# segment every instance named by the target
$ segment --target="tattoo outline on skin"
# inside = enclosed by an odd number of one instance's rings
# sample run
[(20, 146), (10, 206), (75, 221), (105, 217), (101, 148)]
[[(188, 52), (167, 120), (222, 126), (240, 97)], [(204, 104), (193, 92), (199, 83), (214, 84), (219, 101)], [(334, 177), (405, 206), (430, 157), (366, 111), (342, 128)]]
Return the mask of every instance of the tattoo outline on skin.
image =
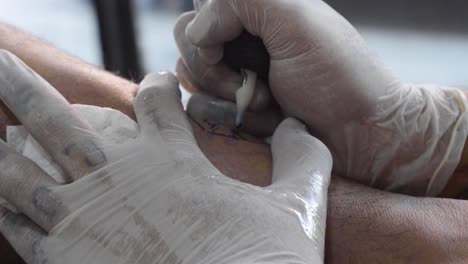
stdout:
[(218, 131), (222, 128), (218, 125), (214, 123), (213, 123), (208, 120), (203, 120), (204, 125), (202, 124), (198, 121), (189, 116), (188, 117), (189, 119), (199, 127), (202, 131), (214, 136), (221, 137), (228, 139), (239, 141), (244, 141), (255, 144), (262, 145), (268, 145), (267, 143), (263, 143), (259, 141), (251, 140), (242, 135), (238, 128), (231, 128), (230, 130), (230, 134), (220, 132)]

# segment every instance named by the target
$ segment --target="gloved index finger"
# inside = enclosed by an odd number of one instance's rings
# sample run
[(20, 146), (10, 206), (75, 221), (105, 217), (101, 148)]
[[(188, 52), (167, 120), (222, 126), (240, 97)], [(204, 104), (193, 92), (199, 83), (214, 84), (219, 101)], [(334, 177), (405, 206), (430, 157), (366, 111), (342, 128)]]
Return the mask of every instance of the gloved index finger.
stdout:
[(75, 180), (93, 171), (106, 163), (106, 157), (102, 148), (100, 138), (89, 124), (80, 118), (63, 96), (48, 83), (14, 55), (6, 51), (0, 51), (0, 86), (0, 97), (31, 134), (63, 168), (71, 178)]
[(0, 197), (5, 199), (18, 210), (22, 213), (26, 215), (45, 230), (49, 231), (69, 213), (63, 205), (60, 197), (53, 192), (53, 189), (59, 185), (34, 162), (20, 155), (14, 151), (0, 139)]
[[(22, 214), (16, 214), (0, 207), (0, 233), (4, 236), (26, 263), (46, 263), (46, 257), (43, 252), (37, 250), (38, 242), (46, 237), (48, 234), (33, 222), (26, 216)], [(36, 261), (30, 257), (32, 251), (36, 256)], [(2, 257), (2, 264), (4, 260)]]

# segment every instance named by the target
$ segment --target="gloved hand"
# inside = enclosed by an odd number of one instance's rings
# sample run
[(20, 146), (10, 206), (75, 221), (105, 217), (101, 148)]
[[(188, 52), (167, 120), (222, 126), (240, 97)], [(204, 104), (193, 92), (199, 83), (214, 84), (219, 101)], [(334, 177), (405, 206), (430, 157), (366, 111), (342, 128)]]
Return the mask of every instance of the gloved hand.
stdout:
[[(305, 122), (313, 134), (318, 136), (331, 150), (334, 160), (334, 171), (338, 174), (381, 189), (416, 195), (437, 195), (444, 187), (458, 164), (467, 134), (466, 98), (459, 90), (437, 86), (411, 84), (401, 80), (386, 67), (369, 48), (353, 26), (324, 2), (316, 0), (285, 0), (263, 1), (237, 0), (195, 1), (198, 10), (197, 14), (189, 13), (181, 16), (175, 29), (175, 35), (185, 66), (178, 65), (179, 74), (199, 85), (201, 89), (225, 99), (234, 100), (235, 90), (239, 85), (227, 89), (231, 74), (218, 74), (217, 78), (211, 77), (227, 67), (223, 57), (223, 44), (233, 41), (245, 31), (262, 39), (270, 58), (268, 86), (285, 115), (297, 118)], [(205, 101), (198, 105), (210, 105), (211, 111), (207, 108), (193, 107), (196, 116), (209, 116), (224, 109), (228, 113), (236, 110), (231, 107), (218, 107), (224, 104)], [(265, 89), (263, 84), (256, 88), (260, 92)], [(231, 115), (217, 113), (221, 117)], [(252, 54), (261, 49), (252, 49)], [(252, 111), (257, 108), (251, 104)]]
[(323, 261), (327, 192), (332, 164), (331, 155), (325, 146), (307, 133), (304, 126), (291, 118), (283, 122), (273, 137), (272, 150), (274, 162), (273, 184), (267, 188), (260, 188), (227, 178), (211, 165), (197, 146), (181, 104), (177, 81), (171, 73), (151, 74), (141, 83), (134, 105), (139, 127), (139, 135), (121, 144), (111, 144), (95, 132), (56, 90), (11, 54), (1, 51), (0, 56), (0, 97), (19, 119), (32, 136), (41, 144), (69, 176), (67, 184), (58, 184), (33, 162), (17, 154), (4, 143), (0, 143), (0, 196), (6, 198), (22, 215), (0, 208), (0, 230), (27, 263), (220, 263), (261, 263), (271, 262), (318, 263)]

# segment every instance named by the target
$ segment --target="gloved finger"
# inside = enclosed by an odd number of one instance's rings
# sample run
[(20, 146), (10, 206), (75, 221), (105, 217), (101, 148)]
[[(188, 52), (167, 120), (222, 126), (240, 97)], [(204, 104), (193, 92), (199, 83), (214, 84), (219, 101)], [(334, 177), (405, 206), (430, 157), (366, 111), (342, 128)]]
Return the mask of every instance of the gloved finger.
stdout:
[[(325, 194), (328, 187), (331, 175), (332, 165), (332, 157), (330, 152), (326, 146), (320, 141), (309, 134), (305, 126), (301, 123), (293, 118), (289, 118), (281, 123), (273, 135), (272, 144), (273, 168), (272, 183), (272, 188), (277, 188), (303, 194), (307, 197)], [(325, 199), (326, 195), (321, 198)]]
[(8, 147), (4, 142), (0, 140), (0, 173), (0, 196), (12, 204), (16, 209), (25, 214), (45, 230), (50, 230), (60, 221), (64, 218), (67, 213), (62, 205), (61, 199), (51, 190), (58, 185), (56, 182), (32, 161), (18, 154)]
[(273, 137), (272, 144), (273, 170), (272, 185), (268, 188), (275, 193), (278, 192), (284, 194), (292, 209), (297, 213), (305, 234), (315, 242), (314, 246), (322, 259), (324, 258), (325, 232), (327, 209), (327, 195), (331, 176), (332, 164), (332, 158), (331, 154), (325, 145), (317, 139), (309, 135), (304, 125), (295, 119), (290, 118), (284, 121), (279, 127)]
[[(224, 46), (222, 45), (218, 45), (211, 47), (199, 48), (199, 54), (203, 61), (208, 64), (210, 65), (214, 65), (220, 62), (221, 62), (222, 58), (223, 58)], [(199, 12), (202, 8), (206, 2), (206, 0), (194, 0), (194, 7), (196, 12)]]
[[(187, 113), (196, 120), (207, 120), (228, 127), (235, 128), (237, 109), (236, 105), (234, 103), (227, 101), (201, 93), (196, 93), (191, 97), (187, 106)], [(258, 112), (245, 112), (242, 125), (240, 129), (250, 134), (261, 137), (266, 137), (271, 136), (280, 123), (283, 118), (280, 112), (276, 110), (270, 110), (272, 111)]]
[(222, 45), (206, 48), (198, 48), (198, 53), (202, 62), (208, 65), (215, 65), (221, 62), (224, 53), (224, 49)]
[(203, 6), (207, 1), (208, 0), (195, 0), (193, 1), (194, 7), (194, 8), (197, 12), (200, 11)]
[(47, 236), (47, 233), (29, 219), (24, 214), (16, 214), (11, 212), (6, 209), (0, 207), (0, 231), (14, 249), (23, 259), (27, 263), (46, 263), (46, 256), (36, 255), (37, 254), (44, 254), (38, 251), (40, 241)]
[[(235, 69), (245, 68), (257, 73), (263, 80), (268, 80), (270, 57), (261, 38), (256, 37), (245, 31), (232, 41), (224, 43), (223, 45), (217, 45), (213, 47), (199, 47), (199, 54), (204, 60), (212, 62), (213, 61), (220, 61), (222, 58), (228, 66)], [(194, 6), (196, 11), (199, 12), (208, 0), (194, 0)], [(219, 57), (219, 50), (223, 50), (222, 57)]]
[[(228, 47), (229, 43), (235, 42), (239, 39), (245, 39), (239, 42), (244, 45), (245, 49), (241, 48), (239, 54), (243, 54), (243, 50), (251, 51), (255, 47), (255, 61), (252, 67), (246, 67), (250, 70), (255, 71), (257, 65), (265, 65), (264, 59), (270, 59), (270, 55), (279, 49), (278, 57), (284, 55), (284, 49), (289, 50), (293, 46), (283, 41), (278, 42), (276, 38), (279, 32), (285, 28), (284, 20), (289, 20), (289, 17), (282, 17), (277, 15), (288, 13), (285, 7), (295, 6), (290, 3), (282, 1), (274, 1), (267, 3), (263, 1), (235, 0), (231, 1), (219, 0), (212, 1), (199, 1), (198, 6), (199, 10), (196, 16), (186, 28), (186, 33), (187, 37), (191, 43), (200, 48), (207, 50), (223, 45), (225, 49), (223, 59), (226, 62), (231, 60), (225, 56), (230, 54)], [(208, 61), (215, 61), (216, 57), (210, 58), (206, 58), (215, 52), (204, 52), (204, 59)], [(297, 33), (298, 28), (292, 28), (287, 31)], [(266, 75), (261, 72), (257, 72), (262, 78)], [(243, 41), (247, 38), (248, 42)], [(268, 52), (266, 47), (269, 47)]]
[(191, 79), (191, 74), (185, 65), (181, 58), (179, 58), (176, 65), (176, 76), (179, 81), (181, 86), (186, 89), (189, 93), (193, 93), (192, 94), (201, 90), (198, 84)]
[[(194, 19), (187, 27), (186, 34), (189, 40), (198, 47), (212, 47), (235, 39), (243, 32), (244, 28), (239, 17), (240, 14), (236, 14), (232, 7), (239, 7), (239, 2), (243, 2), (244, 8), (248, 8), (249, 1), (231, 1), (230, 5), (223, 0), (213, 0), (204, 3)], [(236, 11), (244, 11), (239, 9)]]
[(89, 124), (80, 118), (63, 96), (48, 83), (14, 55), (4, 50), (0, 50), (0, 97), (31, 134), (63, 168), (71, 178), (75, 180), (95, 170), (106, 163), (106, 157), (101, 148), (101, 141)]
[[(227, 100), (235, 101), (237, 91), (242, 85), (244, 81), (244, 76), (239, 72), (237, 72), (228, 67), (224, 62), (220, 62), (214, 65), (210, 65), (206, 63), (207, 59), (201, 58), (200, 53), (205, 55), (210, 54), (217, 54), (219, 57), (220, 48), (216, 48), (217, 52), (211, 53), (206, 49), (200, 50), (188, 41), (186, 37), (185, 30), (188, 24), (193, 18), (195, 14), (192, 12), (183, 15), (179, 18), (174, 29), (174, 36), (182, 58), (191, 76), (186, 78), (192, 78), (202, 90), (220, 97)], [(271, 101), (271, 95), (266, 83), (263, 80), (259, 79), (256, 84), (254, 96), (249, 106), (250, 110), (259, 111), (266, 109), (269, 105)]]
[(174, 75), (169, 72), (163, 73), (154, 73), (145, 77), (140, 86), (135, 102), (135, 110), (141, 130), (153, 131), (157, 130), (162, 137), (167, 141), (172, 142), (181, 142), (192, 145), (196, 144), (193, 134), (191, 126), (187, 119), (181, 100), (181, 94), (178, 81)]

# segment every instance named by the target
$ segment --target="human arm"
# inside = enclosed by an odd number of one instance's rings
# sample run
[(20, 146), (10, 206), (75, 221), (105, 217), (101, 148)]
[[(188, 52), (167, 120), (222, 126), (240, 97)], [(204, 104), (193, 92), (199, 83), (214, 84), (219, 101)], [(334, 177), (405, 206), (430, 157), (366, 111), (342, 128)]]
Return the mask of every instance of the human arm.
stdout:
[(65, 173), (65, 181), (53, 179), (33, 162), (14, 152), (4, 143), (0, 144), (2, 175), (0, 194), (23, 215), (1, 210), (0, 230), (28, 263), (46, 262), (51, 263), (147, 263), (162, 262), (218, 263), (222, 261), (229, 263), (291, 260), (297, 263), (319, 263), (323, 261), (324, 233), (327, 192), (332, 163), (330, 154), (323, 144), (309, 135), (303, 125), (292, 119), (284, 121), (274, 135), (272, 145), (273, 161), (272, 184), (264, 189), (229, 179), (214, 167), (199, 149), (181, 103), (177, 80), (171, 73), (153, 74), (145, 78), (134, 101), (134, 108), (138, 122), (125, 142), (116, 141), (111, 137), (103, 137), (51, 86), (8, 52), (2, 51), (0, 81), (6, 88), (0, 91), (0, 97)]
[[(28, 63), (33, 69), (41, 74), (61, 92), (69, 101), (74, 103), (89, 104), (111, 107), (119, 110), (131, 116), (134, 116), (132, 106), (133, 97), (136, 91), (137, 86), (133, 83), (113, 75), (67, 54), (63, 51), (52, 46), (28, 33), (8, 24), (0, 22), (0, 49), (4, 49), (8, 50)], [(0, 137), (5, 140), (6, 132), (6, 127), (10, 125), (17, 125), (18, 121), (6, 106), (0, 101)], [(7, 242), (0, 235), (0, 254), (2, 258), (7, 264), (20, 263), (22, 262), (11, 249)]]
[[(413, 84), (399, 78), (381, 61), (351, 24), (323, 1), (268, 1), (216, 0), (212, 1), (196, 1), (198, 8), (197, 13), (184, 14), (178, 22), (185, 26), (176, 26), (175, 36), (187, 72), (194, 74), (200, 69), (209, 69), (214, 73), (219, 68), (225, 68), (228, 62), (221, 59), (224, 54), (215, 51), (220, 50), (246, 31), (262, 40), (270, 56), (268, 83), (270, 90), (286, 116), (292, 116), (304, 121), (313, 134), (324, 140), (334, 155), (334, 172), (373, 187), (390, 191), (422, 196), (435, 196), (441, 192), (458, 164), (467, 135), (466, 98), (459, 89), (437, 85)], [(234, 99), (224, 95), (223, 76), (211, 80), (209, 87), (203, 81), (206, 75), (199, 75), (192, 78), (202, 89), (225, 99)], [(186, 22), (186, 16), (195, 16), (190, 24)]]
[(376, 190), (336, 177), (332, 179), (329, 191), (329, 202), (327, 224), (326, 249), (326, 260), (330, 263), (463, 263), (468, 257), (468, 235), (466, 231), (468, 206), (468, 202), (448, 199), (432, 198), (418, 198), (384, 192)]
[[(50, 45), (28, 33), (4, 23), (0, 23), (0, 49), (7, 49), (28, 63), (35, 71), (40, 73), (49, 82), (69, 101), (73, 103), (94, 105), (114, 108), (134, 118), (132, 106), (137, 87), (134, 83), (107, 72), (67, 54), (63, 51)], [(269, 163), (263, 166), (258, 166), (255, 161), (257, 158), (271, 159), (270, 150), (257, 140), (253, 139), (244, 140), (247, 136), (234, 138), (231, 129), (214, 128), (200, 120), (201, 126), (192, 121), (194, 133), (203, 151), (223, 173), (257, 185), (266, 186), (271, 183), (271, 167)], [(0, 137), (5, 140), (6, 125), (18, 125), (18, 122), (1, 101), (0, 103)], [(0, 255), (7, 264), (21, 263), (20, 259), (14, 253), (0, 234)], [(234, 164), (243, 164), (238, 167)]]
[[(55, 88), (72, 104), (85, 104), (116, 109), (129, 116), (135, 118), (132, 105), (137, 88), (137, 84), (82, 61), (22, 30), (4, 23), (0, 23), (0, 32), (3, 37), (0, 40), (0, 49), (8, 50), (22, 60)], [(233, 132), (229, 129), (225, 129), (221, 126), (214, 128), (200, 119), (198, 123), (192, 121), (192, 126), (199, 143), (206, 154), (212, 157), (216, 166), (229, 175), (240, 175), (244, 179), (258, 185), (267, 185), (271, 182), (266, 175), (271, 175), (268, 170), (260, 178), (260, 169), (253, 172), (242, 168), (249, 168), (256, 167), (247, 158), (240, 161), (246, 166), (234, 166), (228, 164), (236, 164), (240, 157), (247, 157), (254, 153), (262, 157), (270, 157), (271, 155), (268, 150), (264, 149), (260, 141), (246, 135), (237, 139), (243, 138), (248, 140), (236, 140), (232, 137), (229, 141), (226, 136), (232, 136)], [(0, 104), (0, 131), (5, 131), (7, 125), (18, 124), (14, 117), (1, 101)], [(4, 139), (5, 133), (0, 135)], [(6, 120), (2, 124), (1, 120)]]
[[(13, 26), (5, 23), (0, 23), (0, 49), (4, 49), (9, 51), (18, 57), (49, 82), (72, 104), (78, 103), (113, 108), (118, 110), (134, 118), (132, 106), (132, 102), (136, 92), (137, 84), (133, 83), (76, 58), (36, 37)], [(3, 109), (7, 109), (1, 104)], [(6, 121), (11, 122), (11, 118)]]
[[(242, 180), (265, 186), (271, 184), (271, 158), (268, 146), (251, 142), (254, 140), (245, 141), (233, 139), (231, 130), (220, 127), (213, 131), (211, 124), (200, 122), (204, 129), (193, 123), (194, 132), (198, 142), (205, 153), (223, 173), (236, 176), (242, 175), (248, 171), (239, 171), (239, 169), (253, 169), (255, 172), (243, 176)], [(343, 225), (348, 217), (358, 216), (358, 212), (375, 211), (380, 201), (398, 201), (392, 198), (393, 194), (378, 192), (380, 199), (372, 199), (375, 191), (360, 185), (343, 182), (333, 179), (328, 200), (334, 206), (329, 209), (328, 220), (329, 231), (334, 226)], [(327, 233), (328, 247), (327, 253), (332, 252), (335, 257), (327, 256), (335, 260), (341, 248), (333, 245), (334, 240), (342, 243), (347, 241), (347, 248), (342, 248), (348, 252), (359, 249), (360, 243), (353, 243), (358, 231), (361, 235), (367, 235), (373, 239), (366, 242), (367, 246), (374, 241), (383, 249), (388, 243), (383, 236), (376, 231), (365, 228), (373, 221), (371, 217), (357, 225), (351, 225), (347, 228), (346, 233), (352, 233), (352, 236), (339, 236), (339, 232)], [(379, 252), (384, 256), (395, 253), (393, 259), (402, 259), (397, 256), (405, 251), (409, 246), (400, 241), (394, 250), (383, 250)], [(389, 223), (382, 223), (382, 230), (385, 230), (385, 226), (399, 219), (388, 214)], [(438, 240), (434, 237), (430, 244), (434, 246), (441, 245), (445, 243), (442, 239)], [(415, 215), (425, 211), (431, 210), (428, 203), (428, 208), (414, 208)], [(240, 162), (248, 162), (241, 166), (236, 166), (239, 157), (249, 157)], [(461, 205), (454, 212), (448, 211), (448, 214), (453, 214), (458, 211), (463, 213)], [(127, 83), (128, 88), (136, 84), (122, 80), (118, 81)], [(84, 63), (73, 67), (82, 67), (86, 69), (88, 65)], [(447, 200), (447, 208), (452, 207), (452, 200)], [(441, 216), (433, 221), (444, 221), (445, 216)], [(116, 109), (125, 109), (125, 100), (122, 106), (117, 106)], [(235, 148), (240, 142), (244, 142), (240, 149)], [(348, 195), (352, 197), (353, 205), (350, 205)], [(457, 232), (463, 232), (464, 229), (452, 229)], [(357, 231), (352, 232), (351, 232), (355, 226)], [(223, 149), (227, 150), (223, 153), (219, 151)], [(5, 252), (1, 251), (2, 256), (5, 256)], [(406, 198), (397, 200), (403, 202)], [(370, 205), (369, 200), (375, 201)], [(214, 136), (214, 134), (221, 134), (221, 136)], [(43, 60), (46, 65), (49, 61)], [(420, 241), (415, 242), (416, 247)], [(437, 249), (436, 252), (445, 251)], [(56, 56), (52, 52), (51, 57)], [(107, 74), (101, 70), (101, 74)], [(350, 255), (346, 253), (342, 257)], [(254, 176), (259, 178), (253, 180)], [(223, 147), (218, 147), (223, 143)], [(446, 226), (451, 228), (450, 224)], [(386, 205), (382, 202), (382, 206)], [(430, 231), (432, 227), (428, 227)]]
[[(468, 235), (466, 231), (468, 206), (468, 202), (450, 199), (430, 198), (420, 198), (390, 193), (377, 190), (337, 177), (332, 177), (329, 190), (328, 199), (326, 246), (326, 259), (327, 263), (423, 263), (452, 263), (462, 262), (468, 258)], [(259, 156), (255, 159), (257, 166), (262, 163), (266, 169), (271, 166), (271, 159)]]
[[(425, 231), (430, 229), (429, 235), (447, 231), (462, 232), (463, 228), (457, 229), (453, 228), (455, 224), (426, 226), (421, 235), (417, 232), (411, 233), (412, 235), (411, 245), (405, 244), (403, 240), (398, 240), (398, 235), (393, 236), (393, 246), (390, 251), (384, 247), (390, 244), (385, 234), (386, 230), (406, 230), (414, 227), (411, 223), (420, 222), (420, 217), (430, 217), (434, 223), (446, 221), (446, 215), (436, 214), (437, 218), (424, 212), (434, 211), (435, 204), (428, 203), (423, 206), (407, 202), (409, 200), (416, 201), (412, 198), (392, 195), (388, 193), (378, 192), (362, 186), (348, 183), (344, 181), (334, 180), (331, 186), (329, 197), (330, 204), (328, 216), (328, 232), (327, 237), (328, 243), (327, 258), (340, 264), (343, 258), (351, 263), (360, 263), (359, 259), (349, 259), (348, 256), (360, 256), (353, 253), (355, 251), (360, 252), (360, 248), (368, 248), (372, 246), (381, 249), (374, 255), (369, 257), (374, 257), (376, 261), (382, 257), (399, 261), (406, 258), (408, 253), (407, 248), (416, 249), (431, 245), (432, 252), (439, 254), (438, 256), (433, 256), (435, 260), (443, 260), (448, 258), (445, 239), (447, 236), (435, 236), (425, 237), (429, 234)], [(204, 128), (199, 130), (194, 125), (195, 133), (199, 134), (197, 141), (208, 144), (206, 153), (214, 158), (218, 158), (218, 164), (225, 166), (231, 162), (222, 158), (224, 154), (217, 152), (220, 143), (226, 143), (227, 138), (229, 143), (225, 146), (232, 145), (235, 141), (225, 137), (213, 137), (211, 132), (224, 133), (231, 135), (229, 129), (221, 129), (204, 134), (204, 131), (211, 129), (211, 126), (202, 124)], [(242, 147), (246, 149), (253, 145), (252, 151), (257, 154), (249, 157), (255, 159), (255, 163), (260, 164), (265, 169), (263, 184), (269, 184), (271, 172), (271, 161), (268, 155), (256, 155), (261, 152), (266, 154), (270, 151), (266, 145), (249, 144)], [(386, 219), (377, 213), (379, 207), (388, 208), (389, 202), (396, 204), (401, 203), (405, 207), (410, 208), (413, 213), (410, 217), (405, 216), (401, 224), (396, 229), (394, 224), (404, 215), (400, 210), (391, 210), (397, 214), (389, 213)], [(447, 211), (448, 215), (463, 211), (460, 203), (458, 208), (453, 211)], [(379, 220), (380, 226), (374, 229), (369, 228), (375, 220)], [(443, 208), (452, 208), (454, 203), (449, 199)], [(228, 169), (232, 174), (236, 172), (234, 168), (235, 161), (231, 160), (232, 164)], [(363, 236), (369, 240), (361, 239), (359, 243), (355, 242), (355, 237)], [(368, 212), (369, 217), (362, 218), (363, 212)], [(228, 157), (238, 156), (233, 150)], [(354, 221), (350, 223), (350, 219), (360, 219), (363, 221)], [(332, 232), (336, 229), (347, 235), (342, 235), (338, 232)], [(463, 256), (458, 252), (452, 252), (456, 255)], [(414, 260), (418, 260), (420, 256), (415, 256)], [(442, 229), (447, 226), (452, 229)], [(246, 156), (244, 152), (239, 154)], [(443, 228), (437, 230), (438, 226)], [(212, 152), (209, 148), (216, 151)]]

